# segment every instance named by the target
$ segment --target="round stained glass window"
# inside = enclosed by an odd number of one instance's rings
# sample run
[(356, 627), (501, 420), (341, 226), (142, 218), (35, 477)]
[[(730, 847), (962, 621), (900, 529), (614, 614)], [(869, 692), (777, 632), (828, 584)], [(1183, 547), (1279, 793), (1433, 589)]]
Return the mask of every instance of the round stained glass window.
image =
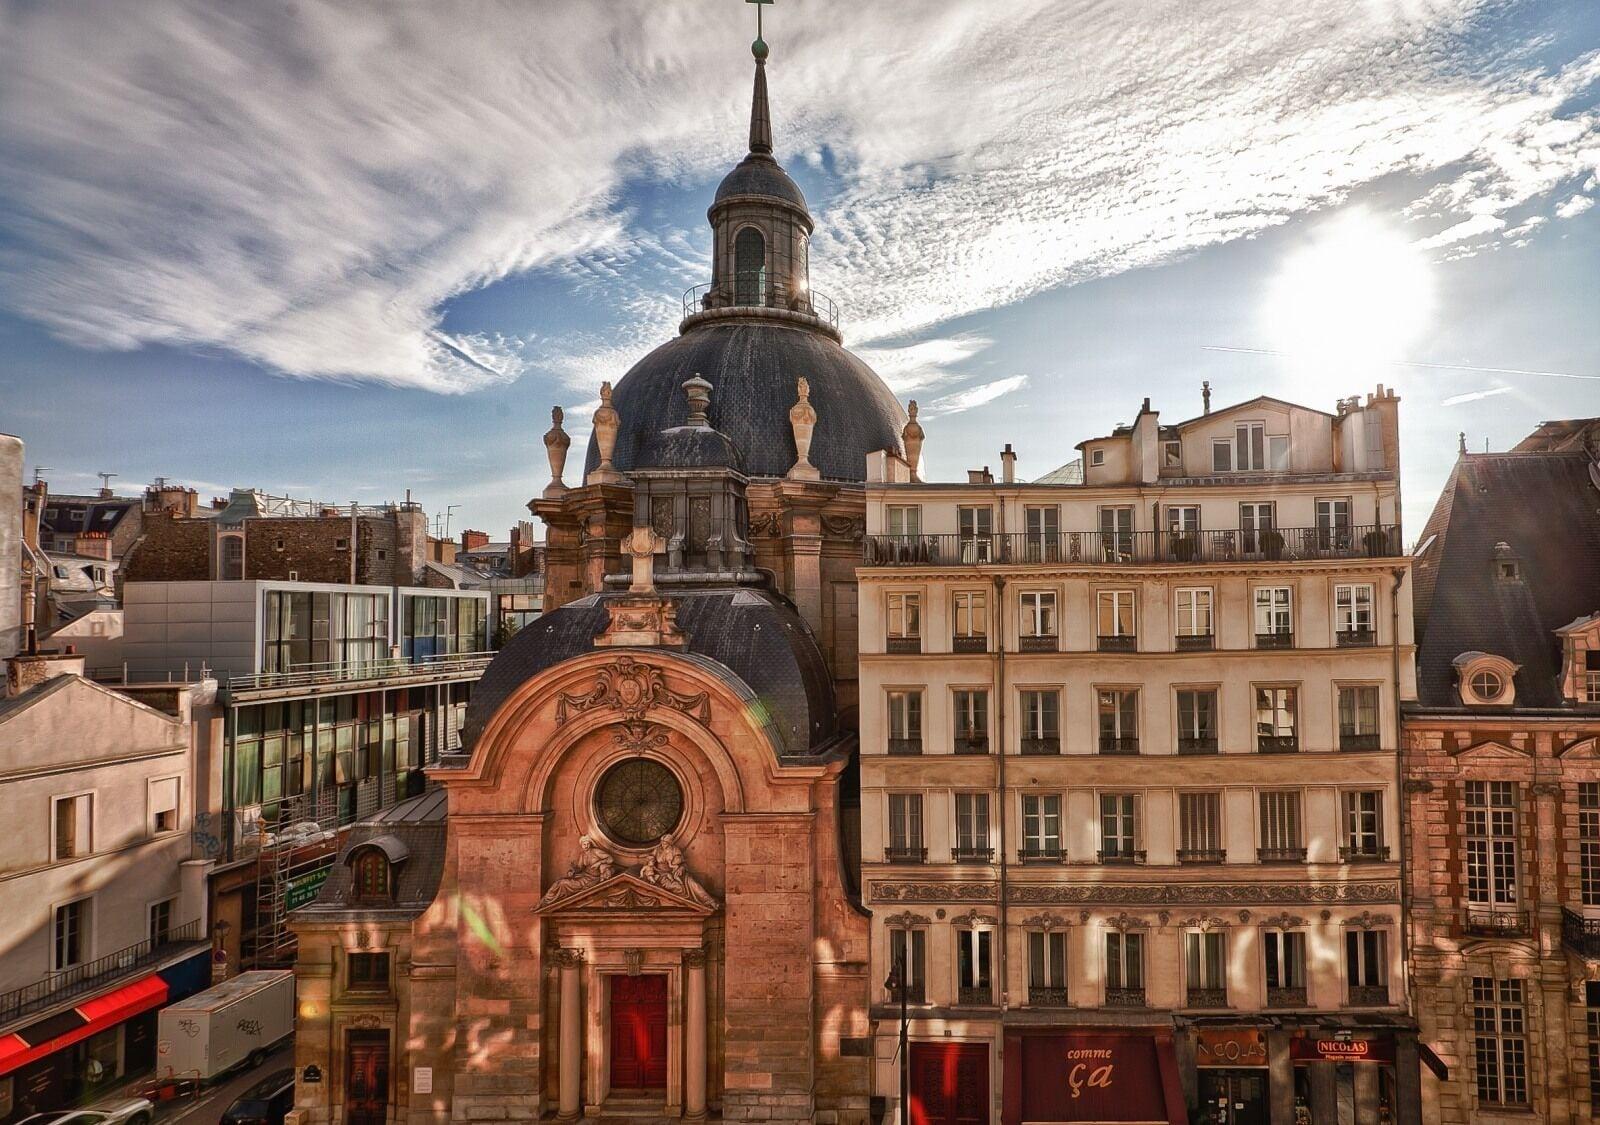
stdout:
[(667, 767), (651, 759), (635, 758), (613, 765), (601, 778), (595, 792), (595, 809), (600, 825), (611, 839), (624, 846), (645, 847), (655, 843), (678, 826), (683, 812), (683, 794), (675, 776)]

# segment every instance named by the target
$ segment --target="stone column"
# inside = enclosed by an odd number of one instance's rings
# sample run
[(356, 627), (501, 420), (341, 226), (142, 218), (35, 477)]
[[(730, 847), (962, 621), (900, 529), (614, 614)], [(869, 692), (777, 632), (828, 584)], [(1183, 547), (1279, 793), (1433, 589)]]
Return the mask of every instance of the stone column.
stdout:
[(1354, 1076), (1355, 1125), (1378, 1125), (1379, 1117), (1379, 1065), (1370, 1063), (1358, 1063), (1353, 1066)]
[(1310, 1101), (1313, 1125), (1338, 1125), (1337, 1088), (1336, 1064), (1332, 1062), (1318, 1061), (1309, 1064)]
[(564, 948), (555, 952), (554, 959), (559, 968), (560, 980), (559, 1023), (559, 1121), (573, 1121), (579, 1118), (581, 1111), (581, 1088), (583, 1044), (583, 1011), (580, 998), (580, 975), (583, 954), (577, 949)]
[(702, 949), (687, 951), (684, 955), (685, 1066), (684, 1111), (686, 1121), (697, 1122), (706, 1120), (707, 1098), (707, 1043), (708, 1037), (706, 979), (706, 952)]
[(1290, 1033), (1286, 1029), (1274, 1028), (1266, 1032), (1268, 1063), (1270, 1120), (1273, 1125), (1294, 1125), (1294, 1068), (1290, 1054)]

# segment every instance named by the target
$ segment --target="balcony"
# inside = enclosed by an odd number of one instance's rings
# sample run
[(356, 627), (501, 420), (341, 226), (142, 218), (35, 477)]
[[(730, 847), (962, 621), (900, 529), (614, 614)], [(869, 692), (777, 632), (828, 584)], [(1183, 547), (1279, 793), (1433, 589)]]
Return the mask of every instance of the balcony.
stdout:
[(1588, 918), (1569, 908), (1563, 907), (1562, 914), (1562, 941), (1568, 950), (1586, 959), (1600, 959), (1600, 919)]
[(1391, 1003), (1387, 985), (1351, 985), (1349, 989), (1348, 1006), (1353, 1007), (1378, 1007), (1387, 1006)]
[(957, 635), (952, 637), (951, 646), (951, 651), (955, 653), (983, 653), (987, 651), (988, 639), (986, 635)]
[(1143, 1008), (1147, 1006), (1145, 992), (1142, 987), (1107, 987), (1105, 995), (1105, 1008)]
[(957, 1002), (961, 1005), (969, 1005), (984, 1006), (993, 1004), (992, 988), (987, 985), (961, 985), (958, 989)]
[(1097, 853), (1098, 862), (1103, 865), (1131, 865), (1144, 864), (1146, 857), (1145, 850), (1119, 848), (1103, 849)]
[(1215, 639), (1213, 634), (1177, 635), (1175, 639), (1176, 652), (1212, 651), (1215, 647)]
[(1390, 859), (1390, 848), (1385, 845), (1371, 845), (1373, 846), (1341, 847), (1339, 853), (1341, 863), (1368, 863), (1385, 862)]
[(1122, 737), (1103, 734), (1099, 737), (1098, 751), (1101, 755), (1126, 756), (1139, 755), (1139, 739), (1135, 737)]
[(1255, 637), (1255, 648), (1260, 649), (1273, 650), (1292, 649), (1294, 645), (1294, 637), (1291, 630), (1275, 630), (1270, 632), (1256, 632)]
[(913, 756), (922, 754), (922, 739), (919, 735), (914, 737), (895, 737), (891, 736), (888, 740), (888, 753), (892, 756)]
[(1059, 863), (1065, 860), (1066, 854), (1063, 848), (1058, 843), (1051, 845), (1022, 846), (1018, 850), (1018, 861), (1026, 864)]
[(344, 661), (295, 665), (289, 671), (265, 672), (228, 677), (228, 692), (234, 697), (253, 692), (269, 692), (356, 682), (401, 680), (407, 682), (423, 682), (434, 679), (462, 679), (479, 676), (497, 654), (491, 652), (439, 654), (413, 658), (396, 657), (362, 661)]
[(1360, 752), (1381, 750), (1381, 736), (1376, 733), (1348, 733), (1341, 731), (1339, 745), (1340, 751)]
[(1336, 634), (1336, 646), (1340, 648), (1367, 647), (1374, 647), (1376, 643), (1376, 633), (1374, 629), (1369, 628), (1359, 629), (1339, 629)]
[(892, 654), (919, 654), (922, 650), (920, 636), (888, 636), (885, 642), (885, 652)]
[(1226, 988), (1221, 987), (1213, 988), (1190, 987), (1186, 989), (1185, 1002), (1186, 1007), (1193, 1009), (1223, 1009), (1228, 1007)]
[(1299, 751), (1298, 735), (1258, 735), (1258, 751), (1263, 754), (1286, 753), (1294, 753)]
[(925, 1004), (925, 988), (923, 983), (918, 982), (903, 988), (896, 986), (891, 986), (888, 990), (889, 1000), (896, 1005), (902, 1002), (902, 993), (904, 993), (903, 999), (906, 1004)]
[(886, 863), (897, 864), (922, 864), (926, 862), (927, 849), (922, 846), (890, 846), (885, 848), (884, 854)]
[(1067, 564), (1072, 565), (1170, 565), (1255, 561), (1275, 563), (1330, 559), (1404, 557), (1398, 525), (1369, 525), (1331, 533), (1319, 528), (1231, 529), (1179, 533), (1162, 531), (1118, 532), (1083, 531), (1055, 533), (868, 535), (863, 543), (863, 561), (870, 566), (947, 566)]
[(161, 936), (145, 940), (113, 953), (47, 976), (31, 984), (0, 994), (0, 1026), (35, 1012), (47, 1009), (113, 984), (120, 978), (205, 948), (208, 943), (201, 934), (199, 921), (195, 920), (170, 930)]
[(1532, 930), (1529, 912), (1523, 911), (1484, 907), (1469, 907), (1464, 914), (1463, 933), (1469, 936), (1496, 938), (1518, 938), (1531, 936)]
[(1018, 646), (1020, 653), (1031, 653), (1056, 652), (1059, 646), (1058, 636), (1053, 634), (1046, 635), (1024, 635), (1019, 637)]
[(1129, 653), (1137, 651), (1137, 635), (1119, 634), (1117, 635), (1101, 635), (1097, 637), (1097, 650), (1103, 652), (1112, 652)]
[(994, 848), (987, 846), (963, 846), (959, 845), (952, 848), (952, 862), (959, 864), (987, 864), (993, 862)]
[(1267, 1007), (1272, 1008), (1302, 1008), (1308, 1006), (1308, 999), (1307, 990), (1304, 986), (1292, 987), (1275, 987), (1269, 985), (1267, 989)]
[(958, 732), (953, 741), (953, 752), (958, 755), (987, 755), (989, 751), (989, 740), (987, 735), (965, 735)]
[(1030, 986), (1028, 994), (1029, 1005), (1043, 1007), (1064, 1007), (1068, 1005), (1068, 993), (1066, 987), (1054, 987)]
[(1188, 849), (1180, 848), (1177, 852), (1177, 859), (1180, 864), (1220, 864), (1226, 861), (1226, 850), (1221, 848)]
[(1218, 750), (1218, 739), (1214, 736), (1180, 736), (1178, 740), (1178, 755), (1199, 755), (1216, 754)]
[(1060, 742), (1059, 735), (1052, 735), (1043, 737), (1032, 737), (1024, 736), (1019, 743), (1022, 755), (1060, 755)]
[(1302, 863), (1306, 861), (1307, 850), (1303, 847), (1257, 847), (1257, 861), (1261, 863)]
[(740, 271), (733, 274), (730, 285), (699, 284), (688, 289), (682, 294), (681, 309), (683, 319), (725, 308), (773, 308), (817, 319), (836, 331), (839, 326), (839, 315), (836, 303), (830, 297), (809, 288), (789, 295), (787, 300), (780, 300), (767, 270)]

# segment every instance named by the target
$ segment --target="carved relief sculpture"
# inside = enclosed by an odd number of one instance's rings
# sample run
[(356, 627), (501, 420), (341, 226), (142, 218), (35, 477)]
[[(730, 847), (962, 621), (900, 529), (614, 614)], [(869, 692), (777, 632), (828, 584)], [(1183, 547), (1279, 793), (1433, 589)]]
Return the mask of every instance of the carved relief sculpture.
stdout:
[(668, 687), (663, 673), (656, 667), (641, 663), (628, 656), (622, 656), (614, 663), (601, 670), (590, 690), (582, 694), (560, 693), (557, 702), (555, 720), (558, 725), (566, 722), (575, 714), (598, 708), (618, 710), (628, 719), (637, 719), (653, 708), (667, 708), (684, 713), (702, 724), (710, 722), (709, 695), (704, 692), (690, 694), (675, 692)]
[(551, 480), (544, 491), (544, 496), (548, 498), (558, 497), (566, 491), (563, 476), (565, 464), (572, 438), (562, 428), (564, 416), (562, 408), (557, 406), (552, 409), (552, 427), (544, 436), (543, 440), (546, 448), (551, 472)]
[(614, 857), (596, 844), (592, 837), (585, 835), (580, 838), (580, 855), (569, 868), (565, 876), (553, 883), (541, 900), (540, 907), (548, 905), (595, 886), (614, 876), (617, 872), (617, 865)]
[(816, 480), (820, 478), (820, 472), (809, 462), (809, 451), (818, 415), (809, 402), (809, 383), (802, 376), (797, 383), (798, 399), (788, 413), (797, 454), (796, 461), (787, 474), (790, 479)]
[(718, 905), (715, 899), (687, 872), (680, 849), (670, 833), (661, 838), (638, 873), (640, 879), (703, 906), (714, 908)]

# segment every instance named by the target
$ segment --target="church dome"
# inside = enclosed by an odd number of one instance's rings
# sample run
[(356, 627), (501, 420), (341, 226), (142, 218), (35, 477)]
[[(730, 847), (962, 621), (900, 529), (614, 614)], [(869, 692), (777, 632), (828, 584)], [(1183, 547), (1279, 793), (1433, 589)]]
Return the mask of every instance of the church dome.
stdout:
[(800, 188), (776, 161), (769, 156), (753, 153), (748, 155), (728, 173), (716, 190), (713, 206), (737, 197), (756, 196), (781, 200), (803, 211), (807, 210), (805, 198)]
[[(810, 401), (819, 416), (809, 458), (825, 479), (864, 481), (867, 455), (886, 448), (903, 455), (901, 432), (906, 416), (891, 392), (871, 368), (820, 330), (749, 317), (698, 324), (645, 356), (615, 385), (612, 402), (621, 419), (612, 463), (620, 472), (667, 464), (671, 429), (686, 424), (689, 408), (679, 387), (697, 374), (715, 386), (709, 423), (729, 439), (742, 457), (742, 471), (749, 477), (783, 477), (797, 458), (788, 412), (797, 399), (796, 382), (801, 375), (810, 381)], [(598, 446), (591, 435), (585, 472), (599, 466)]]

